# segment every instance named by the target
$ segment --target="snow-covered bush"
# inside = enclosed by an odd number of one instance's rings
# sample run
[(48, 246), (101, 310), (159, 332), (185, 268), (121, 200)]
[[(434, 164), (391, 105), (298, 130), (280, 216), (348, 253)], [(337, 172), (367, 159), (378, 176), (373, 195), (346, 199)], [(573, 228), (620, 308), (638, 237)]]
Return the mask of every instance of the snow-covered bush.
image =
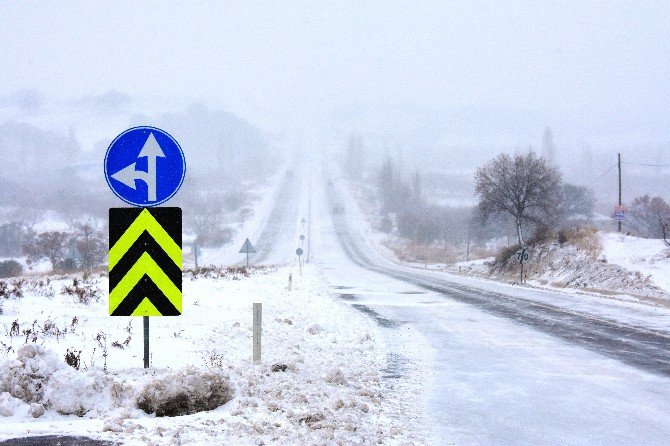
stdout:
[(86, 373), (82, 373), (71, 367), (65, 367), (55, 372), (50, 378), (44, 396), (45, 407), (51, 408), (64, 415), (73, 415), (82, 416), (106, 400), (109, 393), (108, 386), (106, 386), (104, 373), (97, 371), (90, 371)]
[(8, 260), (4, 261), (0, 261), (0, 278), (6, 278), (18, 276), (22, 273), (23, 269), (22, 265), (18, 262), (14, 260)]
[(27, 344), (20, 347), (17, 352), (17, 359), (6, 362), (0, 370), (0, 392), (4, 391), (17, 398), (29, 403), (37, 403), (42, 401), (47, 381), (56, 371), (68, 367), (60, 361), (56, 353), (41, 346), (33, 344)]
[(213, 370), (202, 371), (194, 367), (188, 367), (179, 371), (165, 375), (161, 378), (155, 380), (146, 385), (137, 398), (137, 406), (147, 413), (156, 413), (156, 416), (177, 416), (191, 414), (216, 408), (231, 400), (233, 396), (233, 391), (225, 375), (220, 372)]

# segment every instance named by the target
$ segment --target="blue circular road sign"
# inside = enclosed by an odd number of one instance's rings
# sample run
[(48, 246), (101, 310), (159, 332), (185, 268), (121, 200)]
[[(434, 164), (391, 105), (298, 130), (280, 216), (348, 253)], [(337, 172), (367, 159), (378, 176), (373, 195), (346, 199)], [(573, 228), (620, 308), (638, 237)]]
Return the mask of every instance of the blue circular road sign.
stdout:
[(166, 132), (158, 128), (147, 126), (142, 126), (128, 129), (116, 137), (107, 150), (104, 166), (107, 183), (112, 190), (120, 199), (134, 206), (145, 207), (155, 206), (165, 202), (175, 195), (182, 184), (185, 176), (186, 166), (183, 152), (176, 140)]

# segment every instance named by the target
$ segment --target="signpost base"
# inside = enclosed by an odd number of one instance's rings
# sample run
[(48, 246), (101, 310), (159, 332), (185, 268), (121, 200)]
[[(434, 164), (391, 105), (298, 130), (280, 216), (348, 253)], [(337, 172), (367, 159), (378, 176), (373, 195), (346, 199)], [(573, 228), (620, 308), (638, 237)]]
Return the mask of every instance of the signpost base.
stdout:
[(143, 316), (144, 338), (144, 369), (149, 368), (149, 316)]

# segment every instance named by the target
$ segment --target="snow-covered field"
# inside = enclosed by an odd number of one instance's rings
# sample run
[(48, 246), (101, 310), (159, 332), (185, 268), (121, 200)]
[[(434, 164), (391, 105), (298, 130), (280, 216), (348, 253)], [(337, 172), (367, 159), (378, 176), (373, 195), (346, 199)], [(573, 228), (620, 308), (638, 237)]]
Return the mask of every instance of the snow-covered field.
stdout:
[[(335, 300), (312, 266), (307, 265), (301, 277), (294, 272), (292, 291), (287, 290), (289, 267), (253, 270), (251, 278), (237, 272), (216, 270), (197, 277), (185, 272), (183, 316), (151, 319), (151, 369), (142, 369), (142, 318), (107, 316), (107, 278), (99, 273), (75, 282), (72, 276), (28, 279), (20, 285), (22, 296), (10, 295), (3, 298), (0, 318), (1, 366), (0, 403), (0, 439), (43, 434), (77, 434), (122, 441), (126, 444), (377, 444), (414, 444), (421, 441), (409, 428), (390, 416), (394, 403), (385, 399), (380, 374), (387, 358), (375, 324), (365, 315)], [(199, 373), (220, 375), (233, 389), (233, 400), (213, 410), (179, 417), (157, 417), (138, 408), (138, 396), (146, 386), (181, 372), (181, 382), (197, 388)], [(253, 302), (263, 302), (262, 362), (252, 364), (252, 306)], [(67, 349), (75, 349), (81, 360), (79, 372), (64, 363)], [(177, 392), (167, 382), (167, 392)]]
[(659, 239), (646, 239), (624, 235), (619, 233), (601, 233), (603, 248), (600, 258), (605, 260), (609, 263), (620, 265), (630, 271), (638, 272), (645, 277), (650, 277), (654, 284), (670, 293), (670, 247)]

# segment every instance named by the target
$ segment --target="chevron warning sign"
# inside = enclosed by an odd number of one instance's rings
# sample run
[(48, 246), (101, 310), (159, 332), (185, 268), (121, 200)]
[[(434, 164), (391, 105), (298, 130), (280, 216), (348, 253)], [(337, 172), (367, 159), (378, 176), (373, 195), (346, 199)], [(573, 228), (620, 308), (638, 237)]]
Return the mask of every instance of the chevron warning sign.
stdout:
[(172, 207), (156, 207), (152, 208), (110, 208), (109, 219), (109, 311), (111, 316), (179, 316), (182, 311), (182, 212), (180, 208)]

